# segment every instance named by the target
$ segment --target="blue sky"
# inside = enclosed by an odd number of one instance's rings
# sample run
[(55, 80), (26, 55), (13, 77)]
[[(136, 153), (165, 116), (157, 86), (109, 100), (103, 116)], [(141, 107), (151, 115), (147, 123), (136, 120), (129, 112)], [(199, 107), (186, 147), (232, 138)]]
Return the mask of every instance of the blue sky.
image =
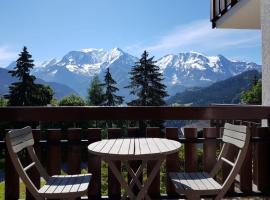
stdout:
[(209, 0), (48, 0), (44, 1), (32, 0), (9, 0), (0, 2), (0, 66), (4, 66), (15, 60), (23, 45), (26, 45), (32, 54), (34, 59), (38, 62), (53, 58), (60, 58), (69, 51), (74, 50), (79, 50), (85, 48), (100, 48), (107, 49), (119, 47), (136, 56), (140, 55), (144, 49), (148, 50), (153, 55), (157, 58), (166, 54), (172, 53), (176, 54), (180, 52), (195, 51), (210, 55), (222, 54), (230, 58), (261, 63), (261, 35), (260, 31), (237, 30), (213, 30), (209, 21)]

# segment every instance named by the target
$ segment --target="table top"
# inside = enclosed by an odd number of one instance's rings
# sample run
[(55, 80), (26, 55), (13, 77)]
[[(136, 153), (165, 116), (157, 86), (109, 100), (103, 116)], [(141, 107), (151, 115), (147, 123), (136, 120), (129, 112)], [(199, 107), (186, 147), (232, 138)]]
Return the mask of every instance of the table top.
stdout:
[(89, 152), (92, 154), (101, 156), (111, 160), (142, 160), (146, 159), (150, 160), (158, 159), (162, 156), (165, 156), (177, 152), (181, 145), (179, 142), (172, 140), (161, 138), (121, 138), (117, 139), (107, 139), (96, 142), (89, 145), (88, 148)]

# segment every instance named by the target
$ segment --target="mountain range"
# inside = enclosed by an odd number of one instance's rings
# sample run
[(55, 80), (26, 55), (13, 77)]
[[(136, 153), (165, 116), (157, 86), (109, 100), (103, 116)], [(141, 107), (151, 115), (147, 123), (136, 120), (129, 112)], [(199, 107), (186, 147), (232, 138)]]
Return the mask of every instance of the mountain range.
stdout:
[(260, 79), (261, 75), (257, 70), (250, 70), (235, 76), (222, 81), (217, 82), (207, 87), (203, 88), (190, 88), (169, 98), (166, 103), (170, 105), (175, 104), (181, 104), (197, 106), (207, 106), (214, 103), (217, 104), (236, 104), (240, 103), (240, 97), (242, 92), (250, 88), (253, 82), (255, 77)]
[[(135, 62), (139, 60), (138, 58), (126, 52), (119, 48), (114, 48), (109, 50), (97, 49), (84, 49), (77, 51), (70, 51), (59, 60), (55, 59), (49, 60), (35, 66), (32, 72), (35, 76), (47, 82), (53, 82), (65, 85), (71, 88), (82, 96), (87, 96), (87, 89), (94, 75), (97, 74), (103, 82), (106, 69), (109, 67), (113, 77), (116, 81), (120, 90), (119, 94), (125, 97), (126, 102), (131, 98), (128, 90), (125, 86), (129, 85), (129, 73)], [(208, 86), (218, 81), (221, 81), (246, 71), (254, 69), (260, 71), (262, 67), (256, 63), (231, 60), (221, 55), (215, 56), (207, 56), (200, 53), (192, 52), (188, 52), (186, 53), (180, 53), (176, 55), (170, 54), (157, 59), (156, 65), (157, 64), (164, 75), (164, 83), (167, 87), (167, 90), (170, 95), (174, 95), (179, 92), (181, 92), (188, 88), (197, 86), (204, 87)], [(15, 66), (15, 61), (6, 68), (10, 69)]]

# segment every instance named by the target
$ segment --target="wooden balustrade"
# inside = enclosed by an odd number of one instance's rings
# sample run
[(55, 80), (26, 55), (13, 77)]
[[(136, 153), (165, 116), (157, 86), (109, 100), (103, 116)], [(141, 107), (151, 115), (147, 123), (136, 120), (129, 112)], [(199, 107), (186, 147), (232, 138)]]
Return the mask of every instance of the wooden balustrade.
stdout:
[[(196, 128), (185, 128), (183, 138), (179, 138), (179, 129), (175, 128), (166, 128), (162, 131), (166, 134), (161, 134), (161, 130), (157, 128), (148, 127), (145, 132), (147, 137), (164, 137), (182, 142), (184, 146), (183, 150), (184, 160), (176, 154), (171, 155), (167, 157), (165, 168), (166, 172), (184, 170), (188, 172), (192, 172), (202, 170), (209, 172), (212, 168), (216, 161), (216, 156), (218, 155), (223, 124), (228, 120), (233, 123), (240, 123), (242, 119), (248, 121), (247, 114), (253, 111), (249, 121), (263, 119), (267, 119), (270, 115), (270, 107), (250, 107), (251, 111), (246, 107), (228, 107), (216, 106), (214, 107), (178, 108), (150, 108), (138, 107), (133, 116), (130, 116), (135, 109), (119, 108), (112, 108), (107, 111), (102, 108), (88, 108), (84, 111), (81, 107), (76, 109), (68, 107), (66, 111), (56, 108), (55, 110), (47, 111), (42, 108), (18, 108), (18, 110), (11, 108), (9, 113), (7, 108), (3, 110), (0, 107), (0, 120), (4, 120), (3, 113), (7, 114), (6, 120), (19, 121), (38, 121), (42, 119), (47, 121), (48, 115), (54, 114), (59, 117), (63, 117), (67, 121), (75, 120), (76, 116), (69, 117), (73, 111), (80, 116), (79, 118), (84, 120), (88, 119), (84, 112), (88, 113), (91, 120), (97, 110), (96, 118), (101, 119), (111, 119), (113, 120), (125, 118), (135, 120), (139, 120), (142, 113), (144, 111), (143, 119), (162, 119), (164, 111), (164, 119), (189, 119), (203, 120), (207, 119), (212, 120), (211, 125), (216, 127), (205, 127), (199, 136)], [(82, 167), (88, 167), (88, 172), (93, 173), (93, 177), (89, 189), (88, 196), (92, 199), (101, 199), (101, 161), (99, 157), (89, 154), (83, 157), (83, 153), (89, 144), (100, 140), (102, 130), (98, 128), (81, 129), (81, 128), (62, 129), (47, 129), (41, 130), (37, 129), (33, 130), (34, 137), (36, 143), (35, 148), (38, 155), (50, 175), (58, 174), (64, 171), (69, 174), (81, 173)], [(246, 194), (250, 195), (254, 192), (251, 184), (256, 184), (261, 192), (268, 192), (270, 187), (269, 175), (270, 160), (268, 159), (270, 151), (269, 138), (269, 129), (258, 127), (258, 123), (246, 123), (252, 130), (253, 136), (248, 155), (236, 181), (240, 181), (239, 185), (239, 189)], [(6, 154), (5, 199), (18, 199), (19, 195), (19, 179), (9, 159), (8, 154)], [(127, 129), (109, 128), (107, 137), (103, 133), (103, 137), (113, 138), (126, 137), (135, 137), (139, 135), (141, 130), (135, 127), (127, 127)], [(149, 194), (154, 197), (160, 197), (160, 189), (161, 181), (163, 181), (168, 195), (175, 195), (174, 189), (167, 178), (162, 179), (159, 174), (149, 189)], [(108, 196), (112, 199), (119, 199), (121, 194), (121, 187), (109, 169), (108, 172)], [(40, 176), (34, 172), (29, 175), (37, 187), (40, 187)], [(135, 169), (138, 165), (138, 161), (133, 161), (129, 164)], [(147, 173), (148, 175), (152, 168), (151, 162), (147, 167)], [(225, 165), (222, 175), (226, 177), (227, 169)], [(33, 199), (31, 195), (27, 191), (27, 199)], [(29, 114), (32, 113), (33, 117), (26, 116), (23, 111)], [(41, 109), (46, 113), (35, 113)], [(184, 118), (183, 111), (189, 111)], [(117, 163), (118, 168), (121, 168), (121, 163)], [(233, 185), (230, 192), (235, 192)], [(112, 111), (120, 115), (112, 115)], [(233, 152), (230, 159), (234, 159)], [(203, 153), (198, 155), (198, 150)], [(101, 110), (103, 113), (104, 117), (101, 116)]]

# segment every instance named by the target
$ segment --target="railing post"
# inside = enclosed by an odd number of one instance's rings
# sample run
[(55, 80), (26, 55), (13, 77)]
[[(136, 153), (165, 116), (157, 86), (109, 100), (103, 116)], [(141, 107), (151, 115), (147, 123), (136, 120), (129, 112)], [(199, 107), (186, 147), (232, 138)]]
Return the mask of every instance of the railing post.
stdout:
[[(270, 151), (270, 144), (268, 143), (259, 143), (255, 145), (255, 156), (256, 174), (256, 178), (257, 182), (258, 190), (264, 192), (269, 192), (270, 188), (270, 178), (269, 180), (270, 174), (270, 161), (269, 157)], [(262, 139), (269, 139), (269, 129), (265, 127), (261, 128), (257, 128), (256, 136), (260, 137)]]
[(80, 174), (81, 172), (80, 166), (81, 162), (81, 158), (80, 149), (79, 143), (81, 138), (81, 129), (77, 128), (71, 128), (67, 130), (67, 135), (69, 143), (68, 146), (68, 156), (67, 160), (68, 166), (68, 174)]
[(10, 157), (6, 147), (5, 154), (5, 199), (8, 200), (18, 200), (19, 198), (19, 177), (13, 165)]
[[(197, 149), (196, 144), (188, 143), (186, 143), (185, 146), (185, 172), (197, 172), (198, 168), (198, 160)], [(184, 128), (184, 134), (185, 138), (190, 139), (196, 139), (197, 137), (197, 129), (195, 128)]]
[[(88, 199), (91, 199), (96, 200), (101, 199), (101, 161), (100, 157), (89, 153), (88, 156), (88, 172), (91, 173), (92, 173), (92, 178), (89, 186), (88, 193)], [(97, 128), (86, 129), (86, 133), (89, 145), (90, 144), (101, 140), (101, 129)]]
[[(108, 195), (110, 199), (114, 199), (119, 200), (121, 197), (121, 186), (114, 174), (112, 172), (110, 168), (108, 168)], [(108, 138), (111, 139), (120, 138), (121, 136), (121, 129), (119, 128), (112, 128), (108, 129)], [(121, 171), (121, 161), (115, 161), (115, 164), (117, 168)]]
[[(35, 143), (34, 146), (35, 152), (41, 162), (41, 148), (39, 143), (41, 131), (37, 129), (33, 130), (32, 131)], [(31, 168), (30, 170), (29, 168), (28, 175), (29, 177), (33, 183), (37, 188), (38, 190), (40, 187), (40, 175), (36, 168)], [(35, 199), (30, 192), (29, 192), (26, 187), (26, 199), (29, 200), (35, 200)]]
[[(175, 189), (173, 185), (170, 180), (169, 175), (168, 177), (168, 172), (178, 172), (181, 170), (180, 161), (179, 157), (178, 152), (167, 156), (166, 161), (166, 190), (168, 195), (176, 195)], [(179, 137), (178, 133), (178, 129), (176, 128), (166, 128), (166, 138), (169, 139), (178, 141)]]
[[(158, 171), (158, 172), (152, 183), (149, 188), (148, 191), (149, 196), (153, 198), (159, 198), (160, 196), (160, 171)], [(150, 127), (146, 129), (146, 137), (150, 137), (159, 138), (160, 136), (160, 128), (158, 127)], [(153, 161), (148, 161), (147, 166), (147, 176), (149, 176), (155, 165), (155, 162)]]
[(60, 129), (49, 129), (47, 130), (48, 142), (49, 142), (48, 149), (48, 158), (47, 156), (48, 163), (47, 161), (48, 165), (47, 168), (49, 175), (57, 175), (61, 174), (61, 144), (60, 142), (61, 138), (61, 134), (62, 134)]
[[(246, 157), (242, 165), (240, 172), (240, 190), (245, 193), (247, 193), (247, 194), (252, 192), (252, 146), (251, 142), (250, 142), (248, 150), (246, 154)], [(253, 127), (249, 128), (251, 132), (251, 138), (255, 135), (256, 127)]]
[[(210, 173), (217, 161), (216, 157), (217, 151), (217, 145), (216, 141), (210, 141), (212, 142), (206, 141), (203, 145), (203, 167), (204, 171)], [(204, 138), (209, 139), (216, 139), (218, 136), (218, 129), (216, 128), (204, 128), (203, 131)]]

